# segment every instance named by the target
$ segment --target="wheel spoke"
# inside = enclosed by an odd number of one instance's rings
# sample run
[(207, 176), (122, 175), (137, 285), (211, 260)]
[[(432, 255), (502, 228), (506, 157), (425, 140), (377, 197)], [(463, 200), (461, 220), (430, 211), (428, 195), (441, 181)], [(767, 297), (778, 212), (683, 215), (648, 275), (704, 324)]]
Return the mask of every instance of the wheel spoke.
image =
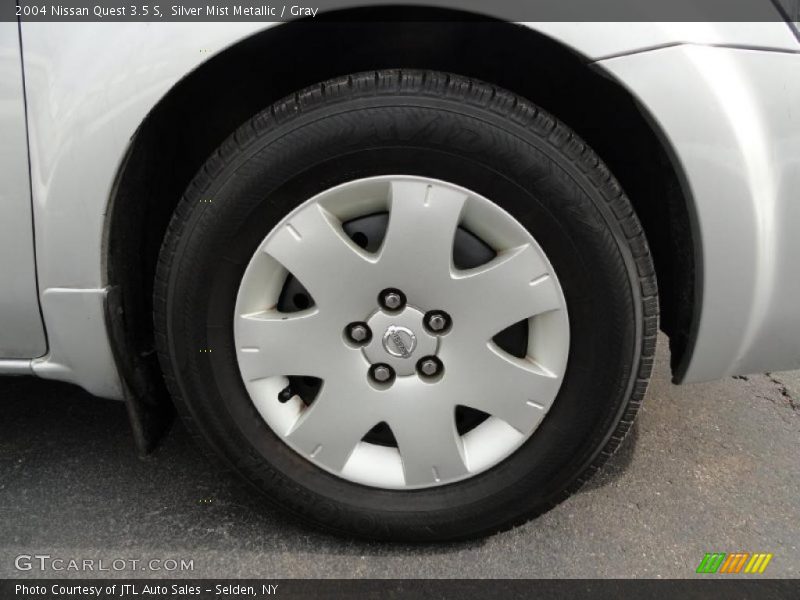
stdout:
[(247, 382), (275, 375), (302, 375), (323, 377), (331, 371), (333, 359), (342, 352), (341, 336), (333, 324), (328, 324), (318, 309), (313, 309), (300, 313), (281, 313), (273, 311), (237, 316), (236, 329), (237, 352), (241, 373)]
[(378, 421), (370, 416), (369, 411), (356, 410), (352, 397), (346, 390), (332, 383), (324, 382), (315, 400), (302, 414), (286, 438), (295, 448), (313, 461), (337, 472), (342, 470), (353, 450), (363, 437)]
[(478, 337), (478, 341), (487, 341), (504, 329), (522, 320), (561, 307), (561, 302), (556, 283), (539, 254), (531, 245), (527, 244), (503, 253), (488, 264), (466, 272), (457, 279), (457, 296), (463, 299), (465, 322), (470, 324), (470, 334)]
[(277, 260), (302, 283), (314, 299), (317, 305), (331, 310), (341, 306), (354, 291), (355, 283), (367, 279), (373, 262), (369, 255), (361, 250), (344, 232), (335, 216), (318, 204), (312, 204), (300, 212), (278, 230), (262, 249)]
[(393, 417), (389, 423), (398, 445), (403, 465), (406, 485), (428, 485), (465, 476), (467, 470), (455, 422), (455, 407), (441, 404), (437, 406), (435, 401), (443, 399), (431, 396), (431, 408), (420, 415), (413, 411), (406, 411)]
[(399, 281), (420, 281), (424, 285), (441, 285), (445, 279), (450, 277), (455, 233), (466, 197), (462, 192), (436, 185), (400, 180), (391, 183), (391, 203), (388, 227), (380, 253), (379, 262), (381, 270), (390, 272)]
[(452, 374), (459, 383), (459, 403), (499, 418), (524, 434), (529, 434), (539, 423), (554, 400), (561, 382), (559, 377), (529, 360), (511, 356), (493, 345), (487, 345), (483, 351), (474, 353), (470, 358), (453, 362)]

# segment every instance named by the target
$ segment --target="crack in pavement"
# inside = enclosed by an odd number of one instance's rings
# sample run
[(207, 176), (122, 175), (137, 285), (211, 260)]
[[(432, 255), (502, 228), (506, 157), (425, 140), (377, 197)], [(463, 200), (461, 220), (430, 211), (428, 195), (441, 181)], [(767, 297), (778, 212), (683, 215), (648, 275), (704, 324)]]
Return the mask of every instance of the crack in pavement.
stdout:
[(780, 394), (789, 401), (788, 403), (792, 410), (796, 412), (800, 411), (800, 404), (793, 397), (791, 393), (785, 384), (774, 376), (771, 372), (766, 372), (765, 374), (769, 381), (777, 386)]

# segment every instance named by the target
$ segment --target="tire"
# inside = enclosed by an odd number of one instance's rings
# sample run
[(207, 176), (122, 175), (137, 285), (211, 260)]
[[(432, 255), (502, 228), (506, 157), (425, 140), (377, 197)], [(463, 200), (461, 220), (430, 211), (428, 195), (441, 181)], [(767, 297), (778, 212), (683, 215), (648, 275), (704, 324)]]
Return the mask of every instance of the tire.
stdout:
[[(593, 151), (564, 124), (523, 98), (481, 82), (436, 72), (389, 70), (342, 77), (308, 88), (269, 107), (241, 127), (214, 153), (192, 181), (176, 209), (160, 253), (154, 293), (156, 343), (163, 372), (180, 414), (191, 428), (231, 468), (273, 503), (309, 522), (334, 532), (382, 540), (435, 541), (471, 538), (506, 529), (545, 512), (580, 488), (614, 452), (631, 426), (647, 387), (656, 341), (658, 307), (653, 263), (639, 222), (621, 187)], [(443, 485), (400, 489), (361, 484), (318, 466), (276, 434), (255, 405), (241, 374), (234, 321), (240, 287), (263, 239), (305, 200), (347, 182), (398, 174), (446, 182), (490, 199), (529, 233), (547, 257), (564, 295), (569, 328), (568, 358), (554, 401), (534, 432), (509, 455), (487, 469)], [(346, 281), (347, 289), (357, 289), (359, 281)]]

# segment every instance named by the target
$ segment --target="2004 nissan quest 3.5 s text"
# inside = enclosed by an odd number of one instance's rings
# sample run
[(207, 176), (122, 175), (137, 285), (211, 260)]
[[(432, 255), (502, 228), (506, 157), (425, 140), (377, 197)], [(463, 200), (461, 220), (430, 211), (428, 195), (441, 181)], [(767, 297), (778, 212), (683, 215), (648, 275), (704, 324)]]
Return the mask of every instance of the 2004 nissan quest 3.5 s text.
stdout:
[(174, 407), (198, 438), (268, 500), (328, 530), (382, 540), (444, 540), (477, 536), (507, 528), (544, 512), (579, 488), (616, 449), (631, 426), (647, 388), (659, 326), (669, 336), (674, 383), (698, 382), (740, 373), (800, 367), (800, 43), (795, 23), (782, 18), (756, 23), (517, 23), (468, 17), (418, 6), (415, 19), (392, 19), (391, 8), (355, 8), (309, 21), (206, 23), (202, 22), (0, 23), (0, 372), (74, 382), (97, 396), (126, 402), (139, 450), (149, 452), (169, 422)]

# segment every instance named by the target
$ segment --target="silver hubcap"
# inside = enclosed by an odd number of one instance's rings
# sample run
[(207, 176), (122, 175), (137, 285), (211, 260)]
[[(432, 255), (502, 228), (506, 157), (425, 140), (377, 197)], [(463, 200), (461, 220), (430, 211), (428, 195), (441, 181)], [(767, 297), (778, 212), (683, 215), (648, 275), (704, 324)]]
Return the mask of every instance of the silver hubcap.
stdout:
[[(551, 265), (531, 234), (497, 204), (468, 190), (439, 180), (408, 176), (384, 176), (353, 181), (326, 191), (300, 205), (268, 234), (248, 265), (239, 290), (234, 317), (234, 334), (240, 373), (256, 408), (269, 427), (294, 450), (323, 469), (349, 480), (377, 487), (406, 489), (436, 486), (468, 478), (504, 460), (532, 435), (555, 400), (565, 371), (569, 347), (569, 328), (564, 297)], [(378, 252), (370, 253), (355, 244), (341, 227), (344, 221), (383, 211), (389, 212), (389, 225)], [(486, 264), (465, 271), (453, 265), (454, 236), (458, 227), (467, 229), (493, 248), (498, 255)], [(278, 298), (289, 273), (295, 276), (314, 298), (313, 307), (289, 314), (277, 310)], [(493, 340), (495, 335), (523, 319), (528, 321), (527, 354), (520, 358), (503, 351)], [(307, 406), (299, 396), (278, 400), (292, 376), (311, 376), (323, 380), (317, 395)], [(480, 424), (460, 434), (456, 422), (456, 409), (462, 405), (488, 414)], [(363, 441), (368, 432), (381, 422), (390, 427), (397, 447)], [(365, 344), (353, 338), (354, 323), (366, 323), (372, 335)], [(402, 290), (399, 306), (384, 290)], [(382, 382), (381, 368), (392, 375)]]

